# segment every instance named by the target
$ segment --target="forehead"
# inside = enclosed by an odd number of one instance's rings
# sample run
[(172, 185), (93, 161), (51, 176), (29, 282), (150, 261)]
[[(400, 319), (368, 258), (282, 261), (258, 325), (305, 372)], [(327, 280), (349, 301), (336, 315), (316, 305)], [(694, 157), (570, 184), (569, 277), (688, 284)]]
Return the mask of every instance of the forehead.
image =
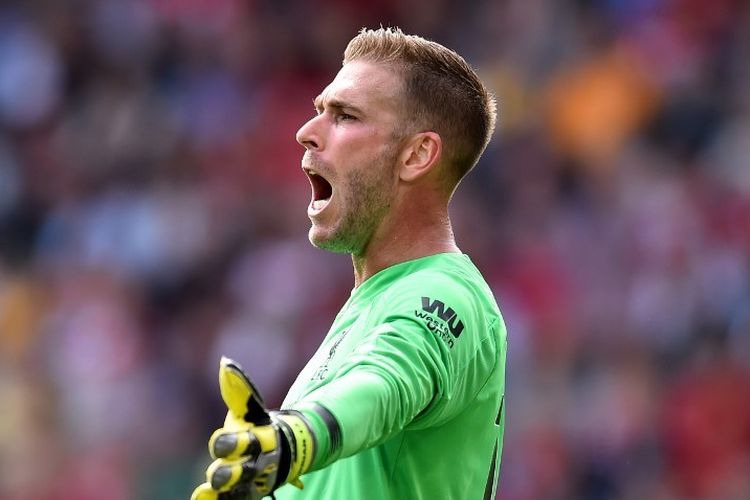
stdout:
[(396, 99), (401, 93), (403, 82), (392, 66), (364, 61), (352, 61), (343, 66), (334, 79), (316, 99), (316, 104), (324, 105), (328, 102), (344, 103), (360, 109), (366, 112), (375, 112), (379, 111), (394, 112), (401, 106)]

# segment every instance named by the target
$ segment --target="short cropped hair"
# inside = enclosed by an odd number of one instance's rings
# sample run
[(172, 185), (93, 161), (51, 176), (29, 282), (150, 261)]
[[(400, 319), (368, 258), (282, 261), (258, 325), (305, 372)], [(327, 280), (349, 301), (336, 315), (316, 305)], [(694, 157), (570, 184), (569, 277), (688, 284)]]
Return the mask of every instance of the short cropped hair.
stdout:
[(437, 43), (418, 36), (405, 34), (398, 28), (382, 28), (375, 30), (363, 29), (350, 42), (345, 50), (343, 64), (357, 60), (392, 64), (401, 71), (405, 86), (405, 123), (407, 133), (430, 130), (438, 133), (443, 141), (443, 153), (451, 166), (451, 182), (454, 186), (473, 168), (489, 142), (495, 126), (496, 118), (495, 98), (486, 88), (474, 70), (459, 54)]

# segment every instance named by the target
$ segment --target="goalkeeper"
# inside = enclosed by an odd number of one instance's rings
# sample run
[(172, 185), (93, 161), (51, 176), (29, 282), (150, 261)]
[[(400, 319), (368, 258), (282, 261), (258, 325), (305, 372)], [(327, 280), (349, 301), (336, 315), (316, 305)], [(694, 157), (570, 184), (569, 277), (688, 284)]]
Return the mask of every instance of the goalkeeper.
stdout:
[(292, 386), (279, 412), (268, 413), (249, 380), (234, 362), (222, 360), (221, 393), (229, 408), (225, 425), (212, 436), (208, 447), (215, 460), (207, 471), (207, 482), (195, 489), (193, 500), (257, 499), (273, 494), (277, 500), (467, 500), (494, 499), (502, 445), (504, 410), (506, 335), (504, 323), (489, 287), (471, 261), (455, 244), (447, 206), (461, 179), (473, 168), (491, 137), (495, 121), (495, 101), (470, 66), (458, 54), (433, 42), (392, 29), (362, 30), (347, 46), (341, 71), (314, 101), (316, 113), (296, 134), (305, 151), (301, 164), (313, 191), (307, 213), (312, 223), (308, 238), (316, 247), (352, 254), (355, 287), (317, 351)]

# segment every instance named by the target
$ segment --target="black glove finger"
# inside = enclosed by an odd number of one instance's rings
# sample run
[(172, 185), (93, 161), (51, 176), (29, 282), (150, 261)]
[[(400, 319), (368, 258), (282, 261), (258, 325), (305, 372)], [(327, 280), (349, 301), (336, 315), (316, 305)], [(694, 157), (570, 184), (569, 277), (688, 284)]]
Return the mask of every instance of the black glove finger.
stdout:
[(227, 460), (219, 459), (210, 465), (207, 472), (207, 479), (210, 484), (212, 489), (224, 493), (249, 484), (257, 475), (254, 458), (247, 458), (243, 460)]
[(255, 434), (249, 430), (241, 431), (228, 431), (222, 428), (216, 431), (209, 440), (209, 452), (213, 458), (238, 458), (241, 456), (248, 456), (257, 457), (261, 451), (261, 446)]

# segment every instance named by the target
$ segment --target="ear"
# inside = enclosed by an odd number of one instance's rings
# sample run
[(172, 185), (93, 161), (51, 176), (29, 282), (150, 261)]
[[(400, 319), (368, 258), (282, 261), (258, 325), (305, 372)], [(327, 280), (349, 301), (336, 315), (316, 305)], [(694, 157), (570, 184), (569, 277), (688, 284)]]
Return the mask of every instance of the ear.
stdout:
[(442, 153), (442, 140), (438, 133), (431, 131), (417, 133), (412, 136), (407, 143), (400, 157), (401, 161), (399, 173), (400, 179), (407, 182), (411, 182), (418, 179), (432, 171), (439, 161)]

